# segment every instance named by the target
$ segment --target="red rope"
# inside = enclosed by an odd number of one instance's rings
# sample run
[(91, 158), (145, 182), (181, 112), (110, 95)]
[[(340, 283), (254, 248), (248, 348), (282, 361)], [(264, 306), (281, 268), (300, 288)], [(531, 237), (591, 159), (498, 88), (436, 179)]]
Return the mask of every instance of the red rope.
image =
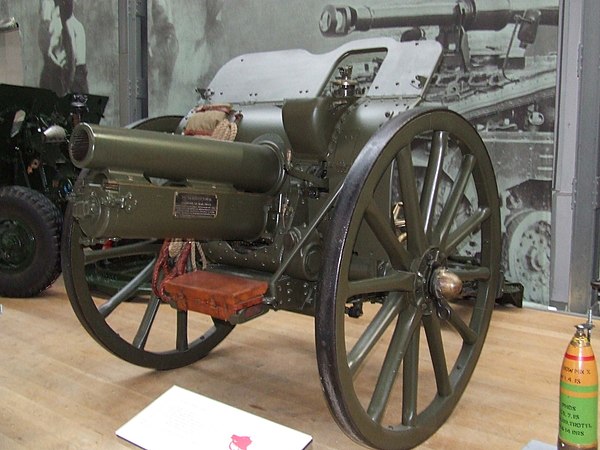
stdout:
[(166, 282), (185, 273), (188, 259), (191, 253), (192, 247), (191, 242), (185, 242), (183, 247), (176, 259), (174, 264), (170, 264), (169, 250), (170, 240), (165, 240), (162, 246), (156, 263), (153, 270), (152, 283), (152, 291), (157, 297), (166, 302), (170, 302), (170, 298), (165, 290), (165, 286)]

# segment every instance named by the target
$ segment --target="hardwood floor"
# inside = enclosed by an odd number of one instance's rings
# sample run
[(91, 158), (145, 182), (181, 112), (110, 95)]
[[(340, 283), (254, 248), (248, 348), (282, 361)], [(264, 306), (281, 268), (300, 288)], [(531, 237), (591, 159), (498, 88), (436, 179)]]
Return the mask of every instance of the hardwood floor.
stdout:
[[(314, 352), (313, 318), (283, 312), (273, 312), (236, 328), (227, 339), (202, 361), (175, 371), (158, 372), (131, 365), (111, 355), (97, 344), (80, 325), (71, 309), (60, 279), (51, 289), (37, 299), (0, 299), (4, 309), (0, 319), (0, 449), (106, 449), (137, 448), (114, 435), (116, 430), (171, 386), (176, 385), (312, 435), (314, 450), (363, 448), (350, 441), (339, 429), (329, 413), (321, 391)], [(448, 421), (420, 449), (520, 449), (533, 439), (552, 444), (556, 441), (558, 417), (558, 381), (563, 354), (576, 325), (583, 318), (535, 310), (497, 306), (480, 361), (462, 399)]]

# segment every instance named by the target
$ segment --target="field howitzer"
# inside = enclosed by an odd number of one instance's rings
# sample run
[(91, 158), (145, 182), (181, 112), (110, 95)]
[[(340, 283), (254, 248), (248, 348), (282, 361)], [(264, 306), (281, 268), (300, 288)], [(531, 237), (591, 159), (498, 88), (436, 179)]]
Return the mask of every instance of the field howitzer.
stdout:
[(493, 1), (489, 0), (443, 0), (411, 3), (377, 8), (328, 5), (323, 11), (320, 22), (320, 29), (323, 34), (329, 36), (345, 35), (355, 31), (367, 31), (379, 28), (397, 28), (435, 26), (442, 28), (461, 28), (465, 31), (482, 30), (500, 30), (509, 24), (520, 21), (535, 28), (525, 27), (520, 32), (521, 36), (533, 39), (536, 26), (543, 24), (556, 24), (558, 20), (558, 3), (546, 0), (537, 0), (526, 2), (528, 8), (518, 8), (517, 4), (523, 5), (523, 2), (508, 0)]
[[(190, 365), (208, 354), (237, 325), (275, 309), (314, 315), (317, 361), (325, 396), (336, 422), (353, 439), (365, 445), (385, 449), (412, 448), (430, 437), (452, 412), (468, 382), (481, 352), (494, 304), (502, 289), (500, 207), (494, 170), (481, 136), (464, 117), (439, 105), (423, 104), (423, 98), (445, 48), (439, 42), (372, 38), (347, 43), (324, 55), (292, 50), (248, 54), (232, 59), (219, 70), (196, 106), (186, 116), (146, 119), (124, 130), (82, 123), (73, 132), (70, 148), (72, 162), (83, 170), (70, 203), (63, 239), (63, 272), (72, 307), (85, 328), (99, 343), (122, 359), (148, 368), (167, 369)], [(127, 274), (116, 290), (97, 285), (97, 273)], [(223, 125), (235, 131), (235, 140), (217, 140), (213, 134)], [(320, 26), (325, 28), (335, 7), (326, 7)], [(474, 2), (445, 2), (458, 8)], [(453, 17), (464, 18), (452, 8)]]

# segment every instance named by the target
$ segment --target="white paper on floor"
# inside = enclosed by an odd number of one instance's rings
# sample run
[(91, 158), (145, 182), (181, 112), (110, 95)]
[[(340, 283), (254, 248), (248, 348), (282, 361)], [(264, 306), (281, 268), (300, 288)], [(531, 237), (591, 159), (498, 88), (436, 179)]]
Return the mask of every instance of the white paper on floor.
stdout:
[(251, 450), (304, 450), (313, 441), (311, 436), (181, 388), (177, 386), (173, 386), (115, 432), (118, 436), (146, 450), (198, 449)]

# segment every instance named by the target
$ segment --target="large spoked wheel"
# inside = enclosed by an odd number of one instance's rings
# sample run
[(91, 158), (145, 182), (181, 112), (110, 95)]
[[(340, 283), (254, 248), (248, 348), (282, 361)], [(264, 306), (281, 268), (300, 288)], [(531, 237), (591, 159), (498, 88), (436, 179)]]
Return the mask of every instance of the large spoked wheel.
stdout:
[[(200, 314), (194, 314), (174, 309), (154, 295), (149, 287), (156, 260), (162, 241), (118, 241), (110, 247), (86, 239), (73, 215), (71, 203), (67, 209), (64, 220), (62, 243), (63, 275), (67, 292), (74, 312), (84, 327), (95, 340), (112, 353), (124, 360), (137, 365), (162, 370), (177, 368), (194, 363), (205, 356), (231, 332), (233, 324)], [(178, 118), (149, 120), (135, 124), (131, 128), (168, 131), (178, 124)], [(88, 174), (84, 169), (80, 175), (80, 180)], [(100, 292), (113, 294), (110, 298)]]
[[(331, 410), (340, 427), (356, 441), (380, 449), (400, 449), (414, 447), (431, 436), (448, 417), (460, 398), (474, 369), (483, 345), (492, 312), (498, 283), (501, 246), (499, 203), (494, 173), (485, 147), (476, 131), (459, 114), (439, 109), (415, 109), (398, 116), (387, 123), (370, 139), (348, 173), (334, 210), (324, 251), (324, 264), (316, 308), (316, 339), (318, 364), (323, 387)], [(413, 157), (424, 150), (428, 153), (428, 163), (423, 180), (417, 180)], [(440, 187), (442, 179), (452, 180), (450, 189)]]

